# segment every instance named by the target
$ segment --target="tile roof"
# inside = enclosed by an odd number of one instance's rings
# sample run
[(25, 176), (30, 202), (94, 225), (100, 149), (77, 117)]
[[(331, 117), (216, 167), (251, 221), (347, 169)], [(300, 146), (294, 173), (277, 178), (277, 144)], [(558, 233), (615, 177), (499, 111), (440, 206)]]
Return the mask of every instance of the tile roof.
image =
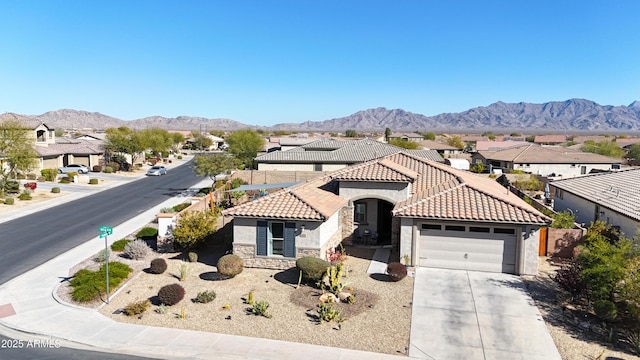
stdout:
[(224, 211), (224, 215), (240, 217), (290, 219), (302, 219), (312, 221), (322, 221), (339, 211), (348, 201), (338, 195), (338, 181), (403, 182), (411, 184), (412, 197), (396, 204), (393, 212), (394, 216), (422, 218), (532, 224), (550, 224), (550, 219), (530, 206), (496, 182), (478, 175), (455, 169), (443, 164), (415, 156), (405, 152), (397, 152), (378, 159), (347, 167), (328, 174)]
[(478, 151), (478, 154), (486, 159), (511, 162), (516, 163), (532, 163), (537, 164), (544, 163), (567, 164), (577, 163), (604, 164), (616, 164), (621, 163), (620, 159), (612, 158), (597, 154), (583, 152), (563, 147), (548, 147), (527, 143), (527, 145), (492, 151)]
[(563, 143), (567, 141), (567, 136), (565, 135), (536, 135), (534, 139), (534, 143), (554, 143), (558, 144)]
[(35, 146), (34, 148), (39, 156), (47, 156), (68, 154), (79, 155), (89, 155), (100, 154), (104, 153), (104, 146), (100, 144), (96, 144), (91, 142), (77, 142), (75, 143), (63, 143), (49, 144), (46, 146)]
[[(369, 139), (357, 140), (338, 140), (330, 139), (328, 140), (319, 140), (309, 144), (300, 147), (285, 151), (276, 151), (256, 157), (256, 161), (260, 163), (330, 163), (349, 164), (358, 163), (371, 160), (402, 151), (404, 149), (388, 144)], [(435, 161), (443, 162), (444, 160), (435, 150), (414, 150), (416, 155), (425, 157)]]
[(476, 151), (484, 151), (488, 150), (491, 151), (508, 148), (516, 146), (520, 146), (529, 145), (529, 142), (519, 141), (508, 140), (506, 141), (476, 141)]
[(636, 220), (640, 220), (640, 169), (627, 170), (609, 173), (601, 173), (568, 179), (552, 181), (549, 185), (589, 200), (597, 204), (625, 215)]
[(459, 150), (459, 148), (435, 141), (431, 140), (422, 140), (417, 142), (426, 149), (433, 150)]

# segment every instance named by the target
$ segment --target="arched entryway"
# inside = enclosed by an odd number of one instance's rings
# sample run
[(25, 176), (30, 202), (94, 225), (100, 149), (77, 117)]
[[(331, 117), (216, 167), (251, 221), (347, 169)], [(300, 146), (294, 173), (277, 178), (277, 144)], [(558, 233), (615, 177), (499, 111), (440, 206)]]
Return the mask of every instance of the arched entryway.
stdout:
[(373, 198), (363, 198), (365, 199), (354, 200), (353, 205), (354, 235), (354, 243), (364, 245), (390, 245), (391, 241), (392, 217), (391, 212), (393, 208), (393, 203), (385, 200)]

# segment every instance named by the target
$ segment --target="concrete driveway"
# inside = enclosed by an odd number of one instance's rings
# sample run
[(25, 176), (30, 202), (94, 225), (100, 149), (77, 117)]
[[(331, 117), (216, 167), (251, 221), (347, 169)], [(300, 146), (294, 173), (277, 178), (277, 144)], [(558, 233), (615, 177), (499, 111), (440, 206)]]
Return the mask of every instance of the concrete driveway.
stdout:
[(539, 311), (519, 277), (506, 274), (424, 268), (417, 268), (414, 288), (409, 356), (413, 358), (442, 360), (447, 359), (483, 360), (496, 359), (538, 359), (543, 360), (561, 359)]

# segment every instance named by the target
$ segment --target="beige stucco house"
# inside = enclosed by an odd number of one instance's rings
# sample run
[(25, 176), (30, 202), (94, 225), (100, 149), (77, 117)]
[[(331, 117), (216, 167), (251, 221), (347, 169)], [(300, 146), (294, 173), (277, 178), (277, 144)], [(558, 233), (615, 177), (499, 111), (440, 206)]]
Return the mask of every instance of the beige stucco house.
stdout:
[(412, 265), (443, 268), (475, 270), (519, 274), (536, 274), (539, 236), (539, 228), (550, 223), (550, 219), (536, 210), (492, 180), (402, 151), (395, 152), (379, 158), (348, 166), (312, 180), (304, 182), (224, 211), (224, 216), (233, 217), (233, 252), (243, 258), (247, 267), (286, 268), (294, 266), (297, 258), (308, 255), (325, 258), (327, 251), (342, 242), (346, 244), (361, 243), (377, 246), (391, 246), (399, 251), (400, 256), (407, 255)]

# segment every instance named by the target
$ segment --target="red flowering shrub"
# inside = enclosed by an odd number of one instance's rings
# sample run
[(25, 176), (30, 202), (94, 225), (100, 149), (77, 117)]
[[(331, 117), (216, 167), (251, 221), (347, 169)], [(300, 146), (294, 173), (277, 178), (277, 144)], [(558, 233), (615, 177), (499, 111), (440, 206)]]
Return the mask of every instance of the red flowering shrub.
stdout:
[(33, 191), (34, 190), (37, 188), (37, 183), (35, 182), (29, 182), (24, 184), (24, 187)]

